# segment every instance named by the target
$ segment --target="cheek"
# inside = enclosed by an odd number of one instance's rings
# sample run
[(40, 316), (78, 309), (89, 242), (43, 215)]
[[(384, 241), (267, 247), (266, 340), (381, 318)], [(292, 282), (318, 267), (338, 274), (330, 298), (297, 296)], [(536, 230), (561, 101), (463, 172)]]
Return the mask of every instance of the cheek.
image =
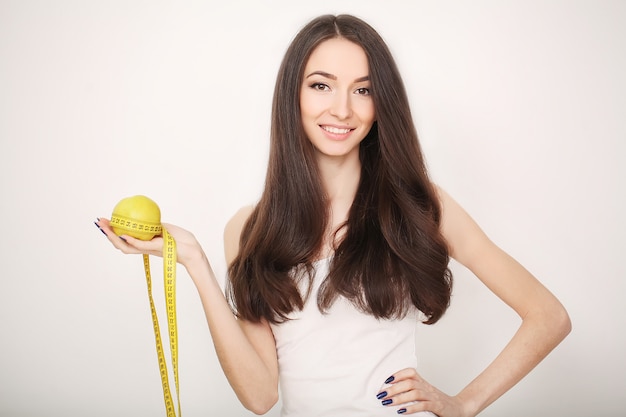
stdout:
[(359, 109), (359, 111), (360, 117), (362, 122), (367, 123), (372, 123), (374, 122), (376, 117), (375, 110), (374, 106), (372, 102), (368, 103), (362, 103)]
[(314, 94), (308, 94), (306, 91), (301, 93), (300, 98), (300, 106), (301, 112), (303, 117), (311, 116), (312, 117), (319, 113), (320, 109), (324, 106), (320, 103), (320, 98), (315, 96)]
[(372, 106), (370, 110), (370, 119), (372, 123), (376, 120), (376, 113), (374, 108), (372, 104)]

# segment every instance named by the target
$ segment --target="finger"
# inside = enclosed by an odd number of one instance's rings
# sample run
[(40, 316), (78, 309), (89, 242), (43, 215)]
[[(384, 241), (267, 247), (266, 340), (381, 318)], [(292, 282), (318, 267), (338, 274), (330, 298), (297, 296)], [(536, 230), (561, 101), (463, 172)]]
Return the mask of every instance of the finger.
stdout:
[(102, 233), (104, 233), (115, 248), (126, 254), (144, 254), (161, 255), (162, 251), (162, 238), (155, 238), (150, 241), (143, 241), (127, 235), (122, 235), (118, 236), (111, 228), (109, 220), (105, 218), (98, 218), (95, 223)]
[(439, 416), (432, 411), (431, 412), (432, 406), (428, 401), (419, 401), (421, 402), (416, 402), (412, 404), (406, 404), (396, 411), (398, 414), (407, 415), (419, 414), (420, 417), (437, 417)]
[(413, 401), (432, 399), (429, 393), (434, 391), (432, 386), (426, 381), (421, 378), (415, 369), (408, 368), (394, 374), (392, 379), (388, 385), (384, 386), (376, 397), (385, 405), (398, 405)]
[(110, 221), (106, 218), (102, 217), (98, 217), (96, 223), (99, 227), (110, 226)]
[(382, 405), (388, 406), (393, 405), (398, 405), (420, 400), (424, 400), (428, 399), (428, 394), (427, 396), (428, 389), (417, 381), (413, 380), (406, 380), (397, 383), (389, 387), (377, 396), (381, 401)]
[[(420, 378), (417, 372), (414, 368), (406, 368), (393, 374), (386, 379), (380, 389), (376, 397), (381, 397), (381, 394), (389, 392), (395, 384), (401, 381), (408, 380), (416, 380)], [(395, 389), (394, 392), (398, 392)]]
[(389, 406), (406, 406), (413, 403), (417, 402), (421, 402), (428, 401), (431, 399), (428, 392), (422, 390), (416, 389), (412, 389), (410, 390), (401, 392), (401, 393), (389, 396), (382, 400), (382, 405)]
[(124, 241), (126, 245), (133, 248), (142, 253), (147, 253), (157, 255), (161, 255), (163, 246), (163, 237), (156, 237), (148, 241), (141, 240), (127, 235), (121, 235), (120, 237)]
[[(399, 414), (412, 414), (419, 413), (420, 416), (434, 416), (434, 410), (441, 410), (442, 399), (440, 393), (433, 387), (426, 383), (422, 383), (415, 381), (412, 382), (420, 387), (401, 392), (396, 395), (389, 395), (384, 401), (383, 405), (400, 407), (396, 410)], [(409, 381), (397, 384), (408, 384)]]
[(108, 237), (110, 238), (114, 236), (117, 237), (117, 236), (113, 231), (110, 225), (110, 221), (108, 219), (99, 217), (96, 222), (94, 222), (99, 229), (103, 233)]
[(100, 229), (100, 231), (106, 235), (116, 248), (121, 249), (123, 248), (123, 246), (119, 240), (123, 240), (117, 235), (115, 233), (111, 228), (109, 220), (105, 218), (98, 218), (96, 222), (95, 221), (96, 226)]
[(94, 223), (100, 231), (101, 232), (106, 236), (108, 235), (106, 233), (99, 224), (98, 221), (101, 219), (96, 219), (98, 220), (94, 222)]
[(422, 380), (421, 376), (417, 372), (415, 368), (405, 368), (395, 373), (388, 378), (384, 383), (389, 383), (393, 384), (403, 380), (409, 379)]
[(121, 249), (119, 240), (123, 240), (115, 234), (111, 227), (108, 219), (104, 218), (98, 218), (94, 223), (103, 234), (113, 243), (116, 248)]

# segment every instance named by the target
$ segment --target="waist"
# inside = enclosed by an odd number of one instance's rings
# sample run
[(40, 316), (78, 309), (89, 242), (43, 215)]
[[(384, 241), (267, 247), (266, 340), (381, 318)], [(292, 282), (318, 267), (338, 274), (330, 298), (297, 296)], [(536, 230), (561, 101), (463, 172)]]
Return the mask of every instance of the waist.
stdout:
[(415, 340), (416, 316), (408, 316), (401, 320), (379, 320), (356, 311), (352, 305), (340, 304), (333, 307), (328, 314), (319, 313), (317, 308), (296, 313), (290, 321), (272, 326), (277, 347), (283, 408), (283, 417), (357, 416), (372, 417), (396, 415), (397, 407), (383, 407), (376, 397), (388, 377), (399, 370), (410, 367), (416, 367)]

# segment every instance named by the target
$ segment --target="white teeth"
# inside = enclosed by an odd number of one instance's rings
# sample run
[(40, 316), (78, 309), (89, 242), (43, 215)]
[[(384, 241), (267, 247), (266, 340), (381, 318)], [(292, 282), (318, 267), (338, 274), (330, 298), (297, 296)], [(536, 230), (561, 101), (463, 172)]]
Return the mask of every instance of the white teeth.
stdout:
[(328, 126), (322, 126), (323, 129), (330, 133), (337, 134), (345, 134), (349, 132), (350, 132), (351, 129), (348, 129), (344, 128), (344, 129)]

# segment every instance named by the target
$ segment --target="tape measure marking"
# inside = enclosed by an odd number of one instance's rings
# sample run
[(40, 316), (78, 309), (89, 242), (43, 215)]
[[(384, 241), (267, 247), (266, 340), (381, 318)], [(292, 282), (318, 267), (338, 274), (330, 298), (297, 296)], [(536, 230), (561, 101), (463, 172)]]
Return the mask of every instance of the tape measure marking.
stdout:
[[(178, 412), (178, 417), (182, 416), (181, 411), (179, 389), (178, 364), (178, 347), (176, 305), (176, 243), (172, 236), (163, 227), (163, 238), (164, 242), (163, 253), (163, 265), (164, 287), (166, 303), (168, 331), (170, 343), (170, 349), (175, 386)], [(152, 281), (150, 271), (149, 255), (144, 254), (143, 259), (152, 318), (154, 330), (157, 353), (167, 417), (176, 417), (176, 412), (172, 398), (168, 375), (166, 360), (163, 350), (159, 324), (155, 306), (152, 294)]]
[(157, 235), (161, 234), (163, 229), (161, 223), (156, 223), (140, 221), (133, 220), (133, 219), (116, 214), (111, 217), (110, 222), (111, 227), (117, 227), (124, 230), (126, 232), (136, 232), (148, 234)]

